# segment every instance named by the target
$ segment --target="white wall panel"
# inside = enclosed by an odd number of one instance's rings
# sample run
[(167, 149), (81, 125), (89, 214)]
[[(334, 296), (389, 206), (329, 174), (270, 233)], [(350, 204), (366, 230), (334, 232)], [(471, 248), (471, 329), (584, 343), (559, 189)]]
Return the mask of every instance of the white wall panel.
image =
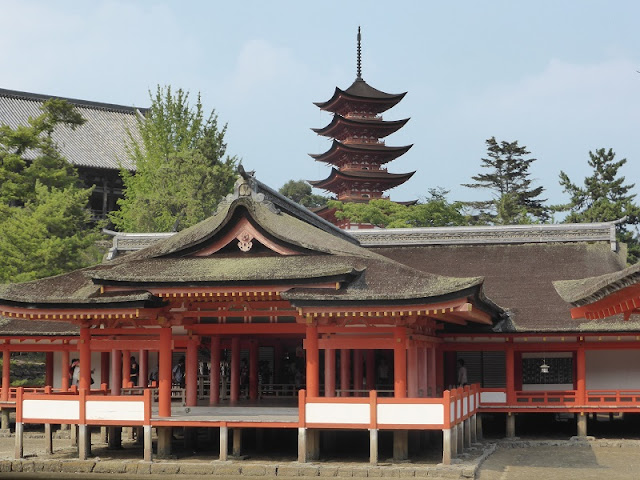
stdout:
[(640, 389), (640, 350), (586, 350), (586, 389), (599, 390), (618, 389), (629, 390)]
[(144, 402), (140, 401), (120, 401), (116, 402), (108, 401), (89, 401), (86, 405), (86, 416), (87, 420), (113, 420), (144, 421)]
[(444, 423), (444, 406), (436, 404), (377, 404), (377, 417), (378, 424), (385, 425), (399, 424), (402, 425), (439, 425)]
[(506, 396), (506, 392), (481, 392), (480, 397), (480, 403), (506, 403), (507, 398)]
[(370, 424), (370, 404), (351, 404), (329, 403), (308, 403), (306, 406), (306, 413), (305, 418), (307, 423), (322, 423), (345, 424)]
[(24, 400), (22, 414), (24, 418), (33, 419), (71, 420), (79, 420), (79, 400)]

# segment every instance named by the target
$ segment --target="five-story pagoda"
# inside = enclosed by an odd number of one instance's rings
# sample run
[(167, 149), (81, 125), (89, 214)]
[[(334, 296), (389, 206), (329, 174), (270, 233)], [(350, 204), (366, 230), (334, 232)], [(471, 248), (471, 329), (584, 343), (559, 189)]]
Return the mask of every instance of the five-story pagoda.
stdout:
[(383, 196), (385, 191), (402, 184), (408, 180), (415, 172), (400, 174), (389, 173), (384, 165), (407, 152), (412, 145), (397, 147), (387, 146), (383, 139), (403, 127), (409, 119), (384, 121), (381, 114), (399, 103), (406, 93), (391, 94), (380, 91), (367, 84), (363, 79), (361, 73), (361, 36), (359, 27), (357, 41), (357, 78), (346, 91), (336, 87), (334, 94), (329, 101), (314, 104), (322, 109), (334, 114), (332, 121), (325, 128), (313, 129), (316, 133), (333, 139), (330, 149), (321, 154), (310, 154), (315, 160), (327, 163), (333, 166), (330, 175), (323, 180), (309, 182), (312, 186), (334, 193), (339, 201), (350, 202), (367, 202), (372, 199), (387, 198)]

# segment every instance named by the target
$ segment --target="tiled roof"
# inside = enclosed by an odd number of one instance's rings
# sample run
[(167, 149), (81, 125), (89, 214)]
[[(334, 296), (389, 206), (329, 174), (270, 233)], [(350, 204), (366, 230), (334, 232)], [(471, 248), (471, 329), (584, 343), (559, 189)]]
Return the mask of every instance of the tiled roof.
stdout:
[[(121, 166), (129, 170), (135, 169), (125, 149), (125, 144), (128, 140), (127, 128), (138, 138), (137, 117), (146, 110), (132, 107), (64, 98), (76, 107), (87, 122), (74, 130), (63, 126), (58, 127), (53, 135), (62, 153), (71, 164), (80, 167), (88, 167), (113, 170), (120, 170)], [(0, 89), (0, 123), (14, 128), (19, 125), (25, 125), (30, 117), (36, 117), (42, 113), (40, 107), (48, 98), (63, 98), (58, 97)]]

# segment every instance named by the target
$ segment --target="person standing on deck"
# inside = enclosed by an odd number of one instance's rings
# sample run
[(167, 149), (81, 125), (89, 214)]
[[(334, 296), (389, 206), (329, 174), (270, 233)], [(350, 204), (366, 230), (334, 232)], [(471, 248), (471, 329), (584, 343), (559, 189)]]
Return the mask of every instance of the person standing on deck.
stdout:
[(465, 363), (463, 359), (458, 359), (457, 364), (458, 362), (458, 376), (457, 374), (458, 386), (460, 387), (468, 385), (468, 381), (467, 370), (465, 366)]
[(139, 366), (134, 356), (130, 356), (130, 370), (129, 381), (135, 386), (133, 387), (138, 386), (139, 370)]

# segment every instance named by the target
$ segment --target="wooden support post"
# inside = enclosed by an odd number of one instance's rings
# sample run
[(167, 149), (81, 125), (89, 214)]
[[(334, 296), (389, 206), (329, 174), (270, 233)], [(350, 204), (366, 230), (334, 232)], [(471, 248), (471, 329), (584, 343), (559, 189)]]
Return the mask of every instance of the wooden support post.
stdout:
[[(427, 349), (427, 397), (437, 397), (437, 367), (436, 360), (437, 358), (435, 345), (433, 345)], [(442, 370), (442, 365), (439, 369)]]
[(2, 408), (0, 411), (0, 430), (7, 434), (10, 433), (10, 414), (11, 410), (8, 408)]
[(149, 373), (149, 364), (148, 360), (149, 356), (149, 351), (144, 349), (139, 349), (139, 363), (138, 386), (142, 387), (146, 387), (148, 385)]
[(472, 437), (471, 420), (472, 419), (468, 418), (463, 421), (463, 425), (464, 437), (463, 446), (464, 448), (468, 448), (470, 447), (472, 442)]
[(171, 449), (172, 433), (172, 427), (157, 427), (157, 456), (160, 458), (166, 458), (171, 456), (172, 448)]
[[(308, 397), (319, 397), (319, 359), (318, 336), (318, 331), (317, 326), (308, 323), (306, 329), (306, 389)], [(312, 320), (308, 319), (309, 323)]]
[(442, 463), (445, 465), (450, 465), (454, 454), (454, 452), (453, 443), (454, 445), (452, 429), (443, 429), (443, 454)]
[(45, 386), (53, 386), (54, 376), (54, 356), (53, 352), (45, 352)]
[(258, 342), (254, 340), (250, 342), (249, 361), (249, 399), (253, 401), (258, 400), (259, 378), (258, 374), (259, 362), (259, 347)]
[(324, 393), (325, 397), (335, 397), (336, 391), (336, 380), (335, 349), (326, 349), (324, 358), (325, 362), (325, 391)]
[(456, 426), (457, 432), (456, 438), (457, 440), (457, 453), (459, 454), (463, 453), (464, 449), (464, 426), (463, 422), (461, 422)]
[(515, 355), (513, 343), (509, 343), (507, 346), (505, 359), (506, 369), (506, 387), (507, 405), (513, 405), (516, 403), (515, 398)]
[(23, 456), (23, 437), (24, 427), (22, 422), (17, 421), (15, 428), (15, 446), (14, 455), (16, 459), (21, 459)]
[(370, 437), (370, 456), (369, 463), (372, 465), (377, 465), (378, 461), (378, 429), (374, 428), (369, 429)]
[(108, 427), (108, 438), (107, 440), (108, 444), (108, 448), (116, 450), (122, 448), (122, 427)]
[(237, 404), (240, 394), (240, 346), (239, 337), (233, 337), (231, 341), (231, 364), (230, 373), (231, 377), (230, 400), (230, 404)]
[(219, 461), (227, 461), (228, 457), (228, 428), (225, 423), (220, 426), (219, 439), (220, 437), (219, 443), (220, 447), (219, 454)]
[(70, 364), (70, 358), (69, 351), (66, 347), (61, 353), (61, 389), (63, 392), (67, 392), (69, 388), (70, 382), (70, 374), (69, 370)]
[(240, 458), (242, 454), (242, 428), (234, 428), (232, 436), (233, 437), (232, 450), (232, 456), (236, 458)]
[(394, 430), (393, 433), (393, 461), (403, 461), (408, 460), (409, 456), (408, 443), (408, 430)]
[(452, 458), (455, 458), (458, 454), (458, 430), (456, 425), (452, 425), (450, 430), (450, 434), (451, 444), (450, 443), (451, 454)]
[(197, 383), (198, 379), (198, 357), (197, 352), (198, 346), (197, 342), (194, 338), (190, 338), (187, 343), (185, 367), (185, 378), (186, 400), (185, 402), (186, 406), (197, 406), (197, 395), (198, 387)]
[(78, 425), (76, 424), (71, 424), (70, 427), (70, 434), (71, 446), (77, 447), (78, 445)]
[(109, 427), (103, 426), (101, 427), (100, 428), (100, 441), (103, 445), (104, 444), (108, 443), (108, 435)]
[(80, 327), (80, 340), (79, 351), (80, 368), (79, 389), (89, 391), (91, 387), (91, 354), (90, 345), (91, 333), (89, 328), (85, 327)]
[(111, 389), (111, 394), (115, 396), (119, 396), (121, 392), (122, 380), (122, 354), (120, 350), (111, 350), (111, 381), (110, 385)]
[(216, 405), (219, 403), (220, 393), (220, 362), (221, 358), (220, 351), (220, 336), (211, 336), (211, 342), (210, 361), (211, 365), (210, 374), (210, 382), (209, 405)]
[(78, 425), (78, 455), (80, 460), (87, 460), (87, 459), (91, 453), (91, 434), (90, 427), (86, 425)]
[(441, 349), (434, 345), (434, 368), (436, 373), (435, 380), (435, 392), (432, 396), (436, 397), (444, 392), (444, 353)]
[(586, 437), (587, 435), (587, 415), (583, 412), (577, 414), (577, 436), (580, 437)]
[(307, 429), (307, 461), (315, 461), (319, 460), (320, 454), (320, 430), (311, 430)]
[(577, 347), (576, 362), (576, 400), (577, 404), (582, 406), (586, 404), (586, 362), (585, 347), (581, 345)]
[(143, 425), (143, 449), (144, 449), (143, 453), (143, 457), (144, 461), (148, 462), (152, 462), (152, 429), (151, 425)]
[[(158, 376), (159, 380), (158, 403), (158, 414), (162, 417), (171, 417), (171, 397), (172, 375), (172, 331), (171, 327), (161, 327), (160, 332), (159, 367)], [(171, 437), (171, 432), (168, 436)], [(170, 437), (169, 442), (170, 445)]]
[(298, 427), (298, 463), (307, 463), (307, 429), (304, 427)]
[(46, 455), (52, 455), (53, 453), (53, 441), (52, 424), (48, 423), (44, 425), (45, 450)]
[(428, 389), (427, 366), (427, 353), (426, 349), (423, 344), (418, 347), (418, 396), (423, 398), (428, 396)]
[(475, 414), (470, 417), (470, 441), (473, 445), (474, 444), (478, 442), (477, 429), (477, 419), (479, 415), (480, 414)]
[[(364, 386), (363, 367), (363, 359), (362, 350), (357, 349), (353, 351), (353, 380), (354, 390), (363, 390)], [(354, 396), (363, 396), (363, 392), (356, 392)]]
[(406, 398), (407, 382), (407, 365), (406, 342), (406, 333), (404, 327), (394, 327), (394, 398)]
[(350, 377), (351, 372), (350, 357), (350, 353), (351, 353), (349, 349), (340, 349), (340, 381), (341, 395), (342, 397), (349, 396), (348, 390), (350, 389), (351, 378)]
[(507, 438), (512, 439), (516, 437), (515, 424), (515, 414), (509, 413), (507, 413), (506, 420), (506, 436)]
[(130, 350), (122, 350), (122, 388), (128, 388), (130, 381), (131, 369)]
[(3, 361), (2, 372), (2, 391), (0, 397), (1, 401), (8, 401), (9, 397), (10, 387), (10, 351), (7, 347), (2, 350)]
[(476, 433), (477, 439), (479, 442), (483, 441), (483, 431), (482, 418), (483, 418), (481, 413), (476, 414)]
[(407, 377), (407, 382), (408, 398), (417, 398), (419, 391), (419, 373), (418, 352), (418, 348), (414, 343), (408, 348)]

